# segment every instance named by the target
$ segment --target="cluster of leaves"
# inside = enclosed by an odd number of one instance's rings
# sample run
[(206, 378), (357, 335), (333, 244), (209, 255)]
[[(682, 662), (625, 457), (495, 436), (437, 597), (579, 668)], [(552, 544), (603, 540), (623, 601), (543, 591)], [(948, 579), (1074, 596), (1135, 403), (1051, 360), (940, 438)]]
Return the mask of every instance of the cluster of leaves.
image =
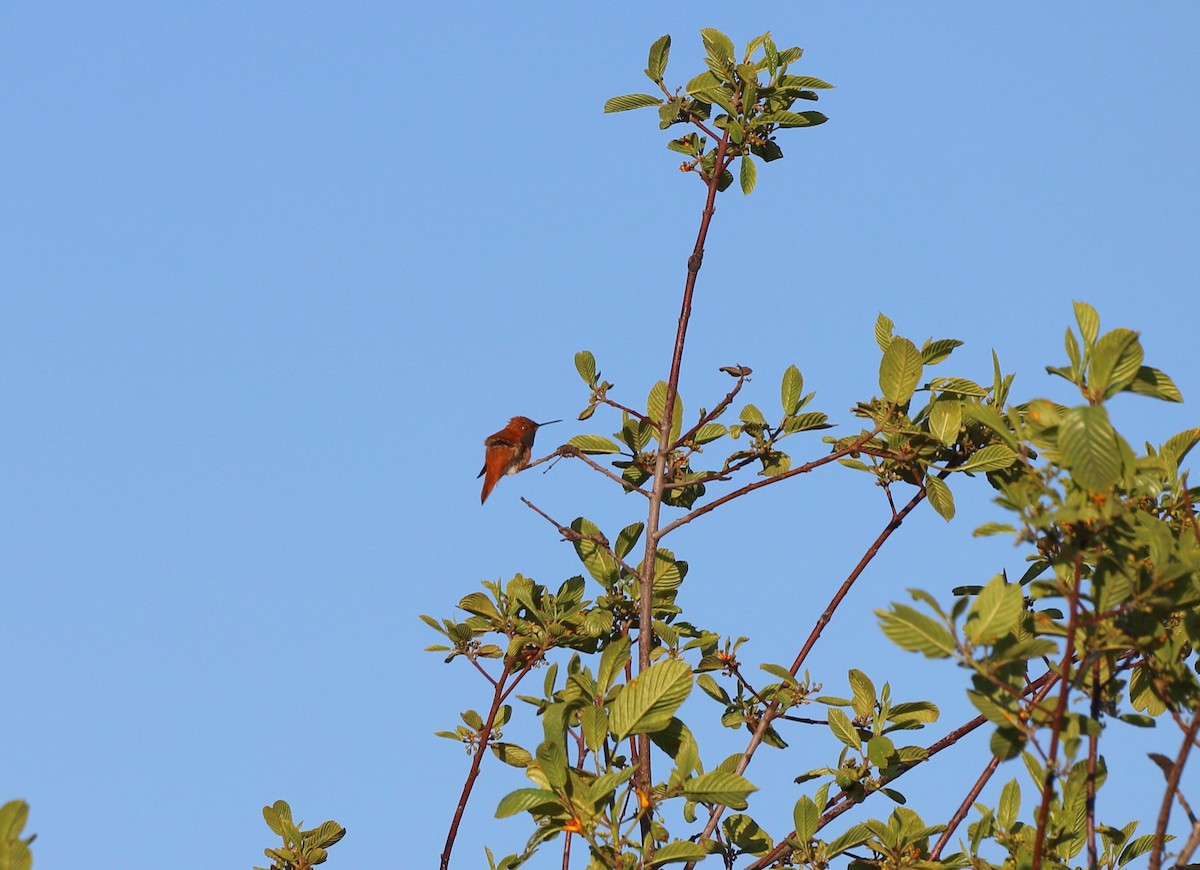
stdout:
[[(988, 472), (999, 505), (1016, 516), (1016, 523), (986, 523), (976, 535), (1011, 534), (1030, 549), (1027, 570), (1015, 584), (1002, 573), (981, 587), (962, 587), (948, 611), (926, 592), (912, 592), (926, 611), (898, 603), (880, 614), (883, 629), (899, 646), (935, 658), (952, 658), (971, 672), (970, 700), (992, 726), (991, 751), (1000, 760), (1022, 756), (1038, 791), (1044, 855), (1066, 862), (1085, 846), (1084, 803), (1103, 784), (1105, 767), (1097, 746), (1106, 717), (1150, 728), (1167, 712), (1176, 717), (1200, 705), (1197, 648), (1200, 643), (1200, 535), (1193, 506), (1198, 491), (1189, 487), (1179, 464), (1200, 438), (1200, 429), (1189, 429), (1139, 455), (1113, 427), (1104, 403), (1125, 391), (1180, 402), (1180, 394), (1168, 375), (1142, 364), (1143, 351), (1136, 333), (1123, 328), (1099, 335), (1099, 318), (1090, 305), (1075, 303), (1080, 335), (1067, 331), (1068, 366), (1049, 368), (1076, 386), (1086, 403), (1070, 408), (1042, 399), (1007, 408), (998, 418), (1019, 448), (1020, 461)], [(1014, 830), (1015, 782), (1000, 813), (985, 813), (971, 840), (995, 836), (1016, 854), (1033, 854), (1035, 825)], [(1111, 827), (1099, 830), (1117, 866), (1150, 847)], [(1040, 672), (1058, 683), (1055, 693), (1027, 691)]]
[(291, 807), (283, 800), (278, 800), (272, 805), (263, 807), (263, 816), (270, 830), (282, 839), (281, 847), (264, 849), (265, 855), (273, 862), (268, 870), (307, 870), (326, 861), (328, 849), (344, 837), (346, 829), (334, 821), (327, 821), (314, 828), (302, 829), (302, 823), (293, 822)]
[(29, 847), (37, 835), (21, 836), (28, 819), (29, 807), (24, 800), (12, 800), (0, 807), (0, 870), (32, 870), (32, 853)]
[[(748, 195), (757, 184), (756, 156), (766, 163), (784, 157), (775, 135), (779, 129), (816, 126), (828, 120), (818, 111), (792, 111), (797, 101), (817, 101), (819, 90), (833, 88), (831, 84), (812, 76), (788, 74), (789, 66), (799, 60), (803, 52), (799, 46), (778, 50), (769, 32), (749, 41), (739, 61), (732, 40), (718, 29), (701, 29), (707, 69), (690, 79), (684, 87), (671, 90), (663, 83), (672, 39), (666, 34), (651, 46), (645, 75), (662, 91), (662, 97), (639, 92), (611, 98), (604, 104), (605, 113), (657, 106), (661, 130), (687, 123), (700, 129), (668, 142), (668, 149), (686, 156), (680, 170), (697, 173), (706, 183), (715, 178), (719, 191), (727, 188), (734, 180), (726, 159), (740, 158), (739, 178), (742, 191)], [(713, 119), (714, 105), (720, 112)]]

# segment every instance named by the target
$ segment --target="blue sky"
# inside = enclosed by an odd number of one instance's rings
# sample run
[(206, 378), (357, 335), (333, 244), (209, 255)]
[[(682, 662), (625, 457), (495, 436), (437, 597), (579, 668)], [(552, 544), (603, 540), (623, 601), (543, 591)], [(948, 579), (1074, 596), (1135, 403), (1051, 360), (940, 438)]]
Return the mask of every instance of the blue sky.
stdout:
[[(6, 410), (0, 427), (0, 653), (7, 692), (0, 739), (0, 799), (28, 798), (38, 866), (151, 867), (170, 855), (186, 866), (251, 866), (269, 841), (259, 808), (283, 796), (307, 822), (335, 818), (350, 828), (329, 866), (433, 866), (467, 765), (462, 750), (431, 735), (485, 700), (481, 680), (420, 650), (436, 639), (415, 616), (445, 614), (481, 581), (524, 573), (554, 586), (580, 569), (571, 549), (517, 499), (523, 494), (563, 521), (583, 513), (612, 531), (636, 519), (636, 505), (575, 464), (504, 480), (483, 509), (477, 502), (481, 440), (514, 414), (569, 420), (540, 436), (546, 450), (577, 432), (612, 432), (613, 421), (574, 422), (586, 398), (570, 359), (589, 347), (619, 399), (637, 405), (666, 370), (685, 263), (701, 205), (700, 185), (679, 173), (650, 112), (602, 116), (606, 97), (645, 89), (645, 49), (663, 32), (676, 38), (667, 80), (682, 83), (700, 69), (699, 27), (718, 26), (740, 43), (766, 30), (807, 50), (798, 70), (837, 84), (819, 106), (832, 122), (782, 139), (786, 159), (760, 169), (758, 191), (721, 197), (699, 288), (683, 383), (686, 407), (711, 406), (729, 385), (717, 367), (740, 362), (758, 371), (748, 399), (771, 405), (784, 367), (797, 363), (819, 408), (850, 427), (849, 406), (876, 393), (875, 313), (888, 312), (901, 334), (965, 339), (944, 369), (990, 381), (990, 348), (1018, 378), (1013, 395), (1071, 398), (1041, 367), (1060, 363), (1073, 298), (1092, 302), (1107, 325), (1140, 329), (1148, 356), (1194, 401), (1200, 184), (1194, 51), (1200, 8), (1187, 4), (792, 4), (736, 14), (715, 3), (592, 6), (70, 2), (8, 4), (0, 16), (0, 390)], [(682, 599), (697, 624), (751, 638), (748, 656), (783, 662), (887, 517), (880, 493), (850, 471), (765, 491), (679, 534), (670, 544), (692, 566)], [(998, 516), (981, 488), (960, 487), (960, 517), (949, 526), (926, 510), (903, 527), (830, 628), (811, 670), (836, 695), (856, 664), (904, 698), (935, 696), (947, 714), (929, 740), (968, 717), (950, 667), (929, 667), (889, 646), (865, 614), (919, 585), (940, 595), (1020, 563), (1006, 542), (971, 540), (972, 526)], [(486, 771), (461, 835), (457, 867), (482, 866), (481, 842), (508, 852), (525, 839), (523, 823), (490, 819), (496, 798), (523, 781), (499, 766)], [(1113, 408), (1131, 442), (1158, 441), (1196, 422), (1196, 409), (1125, 396)], [(781, 834), (798, 791), (789, 779), (835, 750), (815, 748), (749, 772), (777, 801), (759, 819)], [(932, 821), (943, 821), (976, 770), (985, 735), (924, 776)], [(1148, 821), (1160, 790), (1157, 771), (1132, 749), (1110, 792)], [(741, 734), (708, 729), (712, 762), (744, 745)], [(695, 728), (715, 710), (698, 699), (686, 713)], [(815, 437), (797, 456), (821, 455)]]

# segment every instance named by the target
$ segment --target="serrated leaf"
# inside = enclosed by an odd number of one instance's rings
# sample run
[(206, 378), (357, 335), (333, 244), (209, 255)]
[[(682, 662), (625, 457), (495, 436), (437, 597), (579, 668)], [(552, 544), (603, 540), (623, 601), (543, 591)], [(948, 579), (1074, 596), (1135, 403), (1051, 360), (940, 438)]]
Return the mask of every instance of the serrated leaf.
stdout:
[(740, 183), (741, 189), (744, 195), (748, 195), (754, 190), (757, 180), (757, 170), (753, 159), (748, 155), (742, 155), (740, 163)]
[(1018, 585), (1006, 583), (1002, 574), (998, 574), (987, 584), (973, 602), (963, 631), (975, 644), (991, 644), (1016, 628), (1024, 609), (1022, 588)]
[[(651, 389), (647, 401), (647, 415), (656, 424), (661, 424), (664, 413), (668, 384), (664, 381), (658, 381)], [(682, 423), (683, 411), (683, 402), (681, 396), (676, 393), (672, 416), (672, 422), (669, 440), (673, 443), (678, 437)], [(653, 429), (657, 433), (657, 425)]]
[(621, 447), (611, 440), (605, 437), (597, 435), (577, 435), (570, 438), (567, 443), (577, 448), (582, 452), (590, 455), (622, 453)]
[(930, 503), (938, 514), (947, 521), (952, 520), (955, 514), (955, 505), (952, 492), (944, 480), (934, 475), (927, 475), (925, 481), (925, 490)]
[(612, 704), (610, 716), (610, 728), (615, 738), (619, 741), (633, 734), (648, 733), (659, 730), (669, 724), (676, 711), (690, 693), (693, 684), (690, 665), (680, 660), (665, 660), (652, 665), (625, 686)]
[(669, 56), (671, 41), (670, 34), (665, 34), (653, 43), (649, 50), (648, 63), (646, 74), (651, 80), (657, 83), (662, 83)]
[(872, 837), (872, 831), (864, 824), (857, 824), (846, 830), (842, 835), (827, 843), (827, 855), (832, 858), (849, 849), (860, 845)]
[(663, 100), (648, 94), (636, 93), (609, 98), (604, 105), (603, 112), (612, 113), (626, 111), (644, 107), (659, 106), (663, 104)]
[(908, 338), (894, 337), (883, 354), (879, 372), (879, 383), (885, 399), (893, 404), (902, 405), (910, 400), (921, 378), (923, 367), (922, 354)]
[(1017, 461), (1017, 454), (1005, 445), (993, 444), (976, 451), (963, 465), (957, 467), (956, 470), (963, 471), (989, 472), (1008, 468)]
[(835, 86), (823, 80), (813, 76), (799, 76), (789, 75), (784, 77), (780, 85), (785, 88), (792, 89), (800, 88), (805, 89), (833, 89)]
[(1103, 406), (1084, 406), (1070, 409), (1065, 413), (1058, 429), (1058, 446), (1062, 464), (1070, 470), (1075, 482), (1093, 492), (1107, 491), (1121, 478), (1121, 455), (1116, 433)]
[(597, 375), (596, 366), (596, 362), (593, 354), (590, 351), (584, 350), (575, 354), (574, 359), (575, 366), (582, 379), (590, 386), (595, 384)]

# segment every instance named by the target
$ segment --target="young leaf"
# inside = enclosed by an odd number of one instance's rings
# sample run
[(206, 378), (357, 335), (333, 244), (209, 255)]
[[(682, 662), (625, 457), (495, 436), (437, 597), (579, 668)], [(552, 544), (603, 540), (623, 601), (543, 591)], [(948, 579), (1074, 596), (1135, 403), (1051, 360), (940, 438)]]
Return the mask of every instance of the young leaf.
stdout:
[(908, 338), (895, 337), (890, 342), (882, 357), (879, 373), (879, 383), (885, 399), (893, 404), (902, 405), (910, 400), (921, 378), (923, 367), (923, 360), (920, 352)]
[(964, 627), (964, 632), (975, 644), (992, 644), (1016, 628), (1024, 608), (1022, 588), (1018, 585), (1006, 583), (1003, 574), (997, 574), (984, 588), (973, 603)]
[(883, 631), (891, 640), (903, 649), (920, 652), (930, 658), (947, 658), (955, 649), (954, 640), (946, 628), (927, 616), (903, 604), (893, 604), (892, 611), (876, 611)]
[(1080, 331), (1084, 339), (1086, 347), (1090, 349), (1097, 339), (1099, 328), (1099, 316), (1095, 309), (1086, 302), (1075, 301), (1073, 305)]
[(606, 101), (602, 110), (606, 113), (615, 113), (645, 107), (663, 105), (663, 100), (652, 95), (640, 94), (631, 94), (614, 97)]
[(740, 183), (743, 194), (748, 195), (753, 191), (756, 185), (757, 177), (757, 170), (753, 160), (749, 155), (743, 155), (740, 164)]
[(955, 505), (952, 492), (946, 482), (935, 475), (927, 475), (925, 481), (926, 494), (931, 504), (939, 515), (947, 521), (952, 520), (955, 514)]
[(877, 316), (874, 332), (876, 340), (882, 352), (886, 352), (892, 340), (894, 327), (894, 322), (880, 311)]
[(835, 737), (854, 751), (858, 751), (861, 746), (861, 738), (848, 716), (841, 710), (832, 706), (828, 711), (827, 718), (829, 727)]
[(781, 385), (781, 398), (784, 415), (794, 415), (800, 410), (800, 399), (803, 389), (803, 378), (798, 368), (794, 365), (790, 365), (784, 372)]
[(593, 455), (622, 453), (619, 445), (607, 438), (597, 435), (576, 435), (569, 439), (568, 444), (577, 448), (583, 453)]
[(597, 379), (596, 362), (593, 354), (586, 349), (575, 354), (574, 360), (577, 371), (585, 382), (590, 386), (594, 385)]
[(653, 43), (649, 51), (648, 66), (644, 73), (654, 82), (661, 83), (663, 79), (668, 60), (671, 42), (671, 38), (668, 34), (661, 37)]

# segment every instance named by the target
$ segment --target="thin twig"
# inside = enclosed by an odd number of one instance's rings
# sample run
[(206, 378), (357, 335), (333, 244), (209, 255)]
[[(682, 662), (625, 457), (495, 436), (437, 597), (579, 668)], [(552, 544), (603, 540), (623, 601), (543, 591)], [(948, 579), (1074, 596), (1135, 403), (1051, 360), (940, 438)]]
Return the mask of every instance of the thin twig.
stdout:
[(546, 461), (554, 457), (559, 456), (578, 459), (591, 468), (619, 484), (628, 491), (636, 492), (645, 497), (650, 498), (650, 493), (636, 486), (597, 463), (576, 446), (567, 444), (561, 446), (552, 454), (531, 463), (527, 468)]
[(984, 787), (999, 766), (1000, 758), (993, 755), (991, 759), (954, 814), (948, 822), (945, 830), (940, 837), (930, 855), (930, 861), (938, 861), (942, 851), (949, 841), (957, 827), (962, 821)]
[(1092, 679), (1090, 715), (1093, 725), (1088, 737), (1087, 773), (1085, 807), (1085, 821), (1089, 868), (1098, 868), (1098, 855), (1096, 837), (1096, 786), (1098, 763), (1099, 726), (1101, 711), (1100, 682), (1100, 663), (1097, 657), (1092, 664), (1091, 681)]
[(535, 655), (531, 656), (506, 689), (511, 659), (505, 658), (505, 672), (500, 679), (494, 683), (493, 700), (483, 727), (478, 733), (478, 742), (466, 780), (448, 832), (440, 862), (440, 870), (448, 870), (451, 854), (461, 822), (475, 782), (479, 774), (484, 754), (488, 747), (496, 719), (505, 699), (544, 655), (545, 650), (539, 650)]
[(567, 526), (563, 525), (555, 520), (525, 497), (519, 498), (525, 505), (551, 523), (562, 536), (564, 540), (572, 542), (581, 542), (586, 541), (594, 544), (604, 550), (627, 573), (631, 576), (637, 576), (637, 571), (616, 554), (608, 540), (602, 535), (584, 535)]

